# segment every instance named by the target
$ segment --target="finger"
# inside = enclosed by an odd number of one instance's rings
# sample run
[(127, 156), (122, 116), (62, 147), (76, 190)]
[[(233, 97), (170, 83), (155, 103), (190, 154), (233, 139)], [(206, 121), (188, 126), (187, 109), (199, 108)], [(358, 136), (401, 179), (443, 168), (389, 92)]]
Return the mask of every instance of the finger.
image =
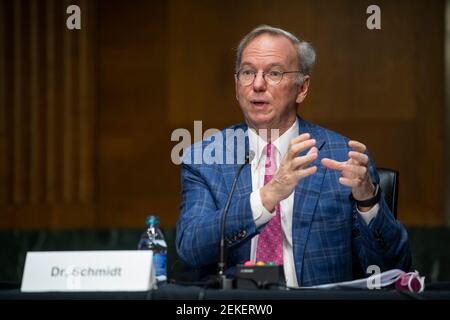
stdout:
[(305, 167), (312, 163), (318, 157), (318, 153), (309, 153), (306, 155), (301, 157), (297, 157), (292, 160), (291, 163), (291, 167), (293, 170), (297, 170)]
[(348, 154), (349, 158), (356, 161), (358, 163), (365, 166), (368, 164), (368, 157), (366, 154), (358, 152), (352, 151), (351, 150)]
[(367, 172), (367, 168), (364, 166), (358, 165), (346, 164), (344, 169), (341, 172), (343, 177), (350, 178), (359, 178), (364, 179), (366, 176)]
[(354, 140), (350, 140), (348, 143), (348, 146), (356, 151), (363, 153), (366, 151), (366, 146), (363, 144), (359, 142)]
[(317, 166), (313, 166), (305, 169), (301, 169), (296, 171), (297, 175), (300, 179), (302, 179), (310, 175), (311, 175), (317, 171)]
[(300, 135), (291, 140), (290, 143), (291, 143), (295, 144), (300, 142), (305, 141), (311, 138), (310, 134), (308, 133), (304, 133)]
[(313, 146), (315, 147), (313, 147), (309, 150), (307, 154), (316, 153), (318, 154), (318, 150), (317, 147)]
[(321, 160), (321, 164), (323, 165), (327, 168), (340, 171), (344, 170), (346, 165), (345, 162), (339, 162), (328, 158), (324, 158)]
[(316, 140), (314, 139), (311, 139), (304, 141), (294, 144), (291, 143), (288, 150), (287, 156), (291, 159), (295, 158), (301, 152), (307, 149), (311, 148), (316, 144)]
[(357, 187), (361, 185), (361, 180), (359, 179), (353, 179), (342, 177), (340, 177), (339, 180), (339, 182), (343, 185), (354, 188), (355, 187)]

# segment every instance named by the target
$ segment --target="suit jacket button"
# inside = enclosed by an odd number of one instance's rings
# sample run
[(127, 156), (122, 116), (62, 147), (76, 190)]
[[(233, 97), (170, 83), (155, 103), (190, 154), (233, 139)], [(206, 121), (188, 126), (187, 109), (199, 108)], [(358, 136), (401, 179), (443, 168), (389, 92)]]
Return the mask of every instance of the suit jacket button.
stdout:
[(239, 232), (239, 236), (240, 238), (244, 238), (245, 237), (247, 233), (246, 230), (242, 230)]

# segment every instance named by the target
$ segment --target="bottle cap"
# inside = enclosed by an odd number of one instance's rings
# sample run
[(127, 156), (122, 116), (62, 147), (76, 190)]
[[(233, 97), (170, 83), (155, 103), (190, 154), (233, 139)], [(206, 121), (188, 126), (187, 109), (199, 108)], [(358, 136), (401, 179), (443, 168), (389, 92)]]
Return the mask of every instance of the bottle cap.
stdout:
[(157, 225), (159, 224), (159, 220), (157, 216), (153, 215), (151, 215), (146, 218), (146, 225), (148, 226)]

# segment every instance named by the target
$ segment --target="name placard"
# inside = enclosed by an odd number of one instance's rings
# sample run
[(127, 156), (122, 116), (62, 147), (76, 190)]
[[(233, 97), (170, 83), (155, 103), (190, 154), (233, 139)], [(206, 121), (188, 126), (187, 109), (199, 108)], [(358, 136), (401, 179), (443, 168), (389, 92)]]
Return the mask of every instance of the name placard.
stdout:
[(146, 291), (152, 289), (155, 284), (154, 268), (152, 262), (152, 250), (134, 250), (132, 251), (69, 251), (47, 252), (27, 252), (21, 287), (21, 292), (82, 291)]

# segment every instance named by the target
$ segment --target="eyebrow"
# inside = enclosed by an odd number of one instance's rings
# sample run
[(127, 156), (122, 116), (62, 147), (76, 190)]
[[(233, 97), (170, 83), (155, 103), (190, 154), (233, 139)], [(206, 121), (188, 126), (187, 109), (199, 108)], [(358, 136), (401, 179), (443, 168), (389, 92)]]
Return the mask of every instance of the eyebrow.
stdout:
[[(268, 65), (266, 69), (269, 69), (274, 67), (278, 67), (285, 68), (282, 64), (278, 63), (272, 63)], [(243, 62), (241, 65), (241, 67), (248, 66), (253, 67), (255, 66), (251, 63), (249, 62)]]

